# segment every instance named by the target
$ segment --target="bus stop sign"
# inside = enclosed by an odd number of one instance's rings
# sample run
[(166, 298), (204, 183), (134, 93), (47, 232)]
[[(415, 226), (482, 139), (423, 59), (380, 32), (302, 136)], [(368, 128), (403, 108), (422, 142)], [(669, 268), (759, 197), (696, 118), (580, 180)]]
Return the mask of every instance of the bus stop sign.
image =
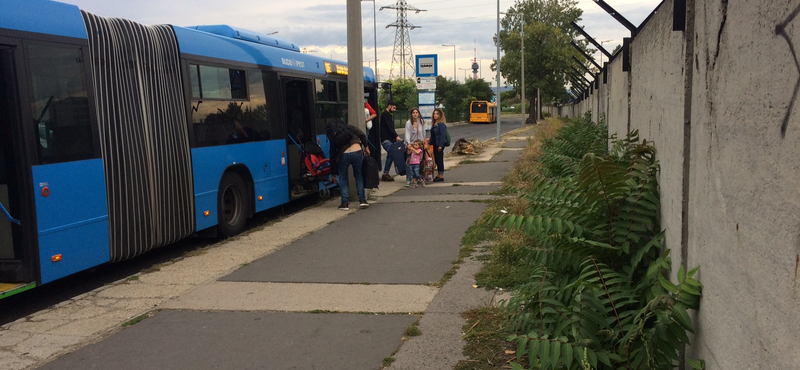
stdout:
[(428, 55), (416, 55), (416, 77), (436, 77), (438, 74), (438, 55), (434, 54)]

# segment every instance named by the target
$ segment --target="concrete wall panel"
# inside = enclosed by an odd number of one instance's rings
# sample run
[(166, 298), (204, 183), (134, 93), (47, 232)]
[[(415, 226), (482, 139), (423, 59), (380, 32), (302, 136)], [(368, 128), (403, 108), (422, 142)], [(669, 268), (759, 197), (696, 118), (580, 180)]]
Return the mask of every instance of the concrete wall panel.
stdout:
[(666, 0), (631, 44), (631, 118), (631, 129), (638, 129), (640, 138), (654, 143), (660, 165), (659, 180), (661, 195), (661, 227), (666, 230), (666, 246), (672, 250), (673, 272), (674, 277), (680, 262), (683, 187), (684, 109), (685, 82), (684, 67), (684, 40), (682, 32), (668, 31), (672, 28), (673, 10), (672, 0)]
[[(693, 83), (690, 203), (689, 208), (689, 266), (700, 265), (705, 294), (698, 317), (696, 343), (690, 354), (707, 360), (710, 369), (779, 369), (798, 368), (800, 353), (797, 348), (800, 325), (800, 290), (796, 278), (798, 252), (800, 245), (800, 129), (797, 106), (790, 108), (800, 75), (788, 41), (774, 32), (800, 4), (798, 1), (735, 2), (715, 0), (696, 3), (696, 66)], [(786, 29), (788, 38), (800, 40), (800, 20), (793, 20)], [(786, 113), (790, 113), (785, 137), (780, 134)]]
[(629, 113), (629, 73), (623, 71), (622, 56), (616, 58), (610, 63), (608, 69), (607, 86), (609, 93), (607, 100), (607, 121), (609, 129), (609, 136), (615, 133), (619, 136), (624, 136), (627, 134)]

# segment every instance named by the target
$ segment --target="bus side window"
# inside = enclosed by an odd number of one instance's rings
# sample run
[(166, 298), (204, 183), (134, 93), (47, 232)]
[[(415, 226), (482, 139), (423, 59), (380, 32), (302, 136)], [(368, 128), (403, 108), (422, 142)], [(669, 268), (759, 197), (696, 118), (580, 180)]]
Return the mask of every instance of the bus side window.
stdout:
[[(337, 82), (328, 80), (315, 80), (316, 92), (315, 127), (317, 134), (324, 134), (327, 123), (331, 121), (339, 119), (346, 120), (345, 116), (347, 93), (346, 94), (347, 84), (339, 82), (337, 90)], [(342, 96), (342, 89), (344, 92), (344, 96)]]
[(194, 126), (195, 146), (203, 147), (258, 140), (262, 140), (261, 136), (251, 132), (252, 127), (236, 127), (245, 123), (243, 120), (247, 102), (247, 81), (245, 71), (241, 69), (236, 69), (190, 64), (189, 71), (192, 88), (192, 112), (191, 121)]
[(39, 156), (39, 163), (55, 163), (93, 158), (95, 153), (90, 120), (90, 113), (84, 71), (82, 51), (77, 47), (30, 42), (25, 45), (27, 63), (30, 67), (32, 118)]

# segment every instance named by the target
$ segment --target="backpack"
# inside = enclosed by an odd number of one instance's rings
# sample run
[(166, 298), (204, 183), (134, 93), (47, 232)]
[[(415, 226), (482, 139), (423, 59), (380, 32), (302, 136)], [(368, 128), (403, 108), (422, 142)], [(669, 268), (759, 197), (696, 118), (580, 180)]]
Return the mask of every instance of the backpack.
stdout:
[(341, 120), (337, 119), (331, 121), (326, 124), (326, 134), (331, 143), (332, 147), (338, 148), (348, 143), (352, 138), (354, 134), (346, 123)]
[[(444, 126), (442, 123), (442, 126), (445, 131), (445, 141), (442, 145), (438, 143), (437, 144), (445, 147), (449, 147), (451, 144), (451, 137), (449, 133), (449, 129), (448, 131), (445, 124)], [(443, 128), (439, 128), (440, 131)]]

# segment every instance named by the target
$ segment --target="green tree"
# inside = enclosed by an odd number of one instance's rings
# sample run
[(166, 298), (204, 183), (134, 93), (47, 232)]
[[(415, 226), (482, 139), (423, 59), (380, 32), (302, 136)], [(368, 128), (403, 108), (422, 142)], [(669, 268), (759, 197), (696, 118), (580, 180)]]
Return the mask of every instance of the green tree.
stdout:
[[(583, 11), (576, 6), (578, 1), (570, 0), (551, 0), (549, 1), (524, 1), (516, 3), (501, 21), (502, 29), (499, 36), (500, 46), (505, 53), (500, 62), (502, 75), (511, 84), (521, 87), (521, 27), (524, 27), (525, 59), (525, 79), (526, 97), (531, 102), (538, 88), (543, 102), (566, 102), (569, 98), (566, 88), (569, 73), (574, 62), (573, 56), (583, 58), (571, 44), (575, 38), (577, 31), (573, 29), (571, 23), (579, 21)], [(580, 46), (586, 50), (586, 41), (575, 41)], [(531, 113), (536, 108), (531, 103)]]
[(490, 86), (488, 82), (481, 78), (482, 79), (469, 79), (465, 84), (465, 86), (474, 100), (490, 100), (494, 97), (494, 93)]
[(467, 106), (463, 103), (469, 96), (469, 92), (465, 86), (456, 80), (449, 80), (440, 75), (436, 79), (436, 93), (437, 103), (443, 105), (446, 118), (450, 121), (458, 121), (464, 119)]
[(415, 80), (410, 78), (405, 79), (399, 78), (394, 80), (388, 80), (392, 85), (391, 89), (394, 102), (397, 104), (397, 110), (406, 111), (418, 106), (418, 93)]

